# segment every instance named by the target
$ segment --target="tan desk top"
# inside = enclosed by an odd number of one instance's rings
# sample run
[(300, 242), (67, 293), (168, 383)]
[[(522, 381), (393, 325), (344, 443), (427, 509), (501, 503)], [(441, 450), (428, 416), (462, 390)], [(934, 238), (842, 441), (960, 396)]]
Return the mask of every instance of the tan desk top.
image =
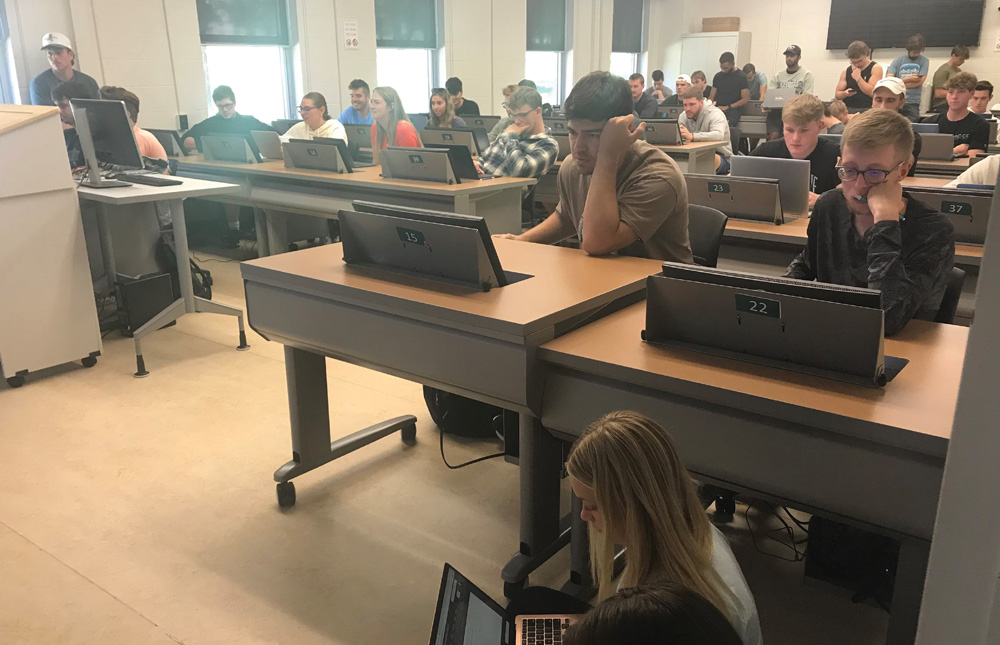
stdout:
[(468, 181), (451, 185), (443, 183), (382, 178), (380, 174), (381, 168), (377, 166), (358, 168), (352, 173), (342, 174), (324, 171), (290, 168), (285, 168), (283, 161), (267, 161), (257, 164), (248, 164), (220, 161), (207, 161), (201, 154), (178, 158), (178, 164), (181, 169), (198, 170), (235, 175), (249, 175), (317, 181), (348, 186), (353, 185), (376, 186), (385, 190), (442, 194), (471, 194), (496, 191), (500, 189), (527, 186), (535, 183), (536, 179), (524, 178), (502, 177), (488, 180)]
[(414, 315), (523, 336), (588, 310), (586, 304), (609, 294), (621, 297), (645, 288), (645, 277), (661, 270), (661, 261), (627, 257), (592, 257), (579, 250), (500, 239), (493, 239), (504, 270), (533, 275), (528, 279), (486, 292), (386, 272), (345, 265), (340, 243), (249, 261), (242, 264), (243, 278), (293, 289), (307, 290), (342, 301), (396, 313), (406, 310)]
[(943, 455), (951, 433), (969, 328), (912, 320), (902, 333), (885, 341), (885, 354), (909, 359), (910, 363), (885, 388), (871, 388), (695, 352), (652, 345), (641, 341), (640, 334), (645, 325), (645, 303), (638, 303), (544, 344), (538, 352), (542, 360), (574, 369), (657, 389), (676, 391), (680, 384), (697, 385), (711, 397), (726, 391), (877, 425), (903, 429), (923, 435), (922, 445)]
[(46, 106), (4, 104), (0, 106), (0, 134), (22, 127), (52, 114), (58, 114), (58, 108)]
[(727, 142), (721, 141), (702, 141), (686, 143), (682, 145), (657, 145), (656, 147), (668, 154), (675, 153), (688, 153), (708, 149), (715, 149)]
[(933, 188), (944, 187), (953, 180), (953, 178), (947, 177), (935, 177), (919, 176), (917, 177), (905, 177), (901, 183), (904, 187), (908, 186), (919, 187), (931, 187)]

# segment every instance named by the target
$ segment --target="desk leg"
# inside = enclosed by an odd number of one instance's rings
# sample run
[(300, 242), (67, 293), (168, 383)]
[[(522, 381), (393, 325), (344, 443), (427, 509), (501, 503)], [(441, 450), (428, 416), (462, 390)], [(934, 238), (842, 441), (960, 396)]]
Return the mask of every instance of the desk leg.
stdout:
[(96, 203), (96, 218), (98, 227), (103, 266), (105, 271), (107, 284), (110, 293), (115, 293), (115, 284), (117, 277), (117, 273), (113, 247), (113, 243), (107, 219), (107, 206), (102, 202)]
[(270, 255), (269, 242), (267, 232), (267, 213), (264, 209), (254, 208), (255, 229), (257, 242), (257, 247), (258, 257), (262, 258)]
[(407, 415), (391, 419), (354, 433), (331, 443), (330, 425), (325, 357), (289, 346), (284, 347), (292, 442), (292, 458), (274, 472), (280, 506), (287, 507), (295, 504), (295, 488), (290, 480), (391, 434), (398, 430), (406, 443), (415, 441), (416, 416)]
[(528, 575), (570, 541), (569, 517), (560, 522), (559, 510), (562, 445), (542, 425), (539, 419), (522, 414), (519, 422), (520, 458), (520, 527), (521, 536), (519, 552), (507, 563), (501, 574), (505, 584), (505, 595), (510, 597), (516, 594), (524, 584)]
[(889, 623), (886, 639), (887, 645), (895, 645), (912, 644), (915, 640), (930, 550), (930, 543), (923, 541), (905, 540), (901, 543)]

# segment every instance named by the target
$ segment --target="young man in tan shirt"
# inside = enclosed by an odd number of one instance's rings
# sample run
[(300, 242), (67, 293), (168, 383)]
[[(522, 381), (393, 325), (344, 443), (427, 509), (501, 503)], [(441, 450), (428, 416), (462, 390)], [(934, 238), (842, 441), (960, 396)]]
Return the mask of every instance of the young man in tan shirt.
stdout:
[(505, 234), (498, 237), (538, 243), (556, 243), (576, 234), (584, 251), (592, 255), (620, 254), (689, 263), (693, 262), (688, 233), (688, 202), (685, 180), (677, 164), (661, 150), (639, 139), (645, 128), (644, 123), (632, 130), (632, 98), (628, 82), (607, 72), (592, 72), (577, 83), (564, 105), (572, 153), (561, 165), (557, 181), (560, 199), (555, 211), (539, 225), (520, 235)]

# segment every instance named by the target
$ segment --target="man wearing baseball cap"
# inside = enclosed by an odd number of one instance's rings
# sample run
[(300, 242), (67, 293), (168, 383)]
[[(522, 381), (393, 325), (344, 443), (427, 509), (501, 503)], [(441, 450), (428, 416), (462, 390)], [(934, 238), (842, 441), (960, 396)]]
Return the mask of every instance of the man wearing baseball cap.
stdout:
[(71, 42), (66, 35), (56, 32), (48, 32), (42, 38), (42, 50), (46, 52), (50, 68), (36, 76), (30, 84), (30, 100), (33, 105), (55, 106), (51, 94), (54, 89), (63, 82), (74, 81), (84, 86), (91, 92), (92, 98), (99, 98), (99, 87), (95, 79), (84, 73), (74, 69), (75, 55)]
[(681, 95), (692, 85), (690, 76), (686, 74), (680, 74), (675, 81), (676, 93), (666, 98), (662, 105), (678, 106), (682, 105)]
[[(800, 66), (800, 62), (802, 54), (800, 46), (790, 45), (785, 49), (784, 54), (786, 61), (786, 70), (775, 73), (768, 83), (768, 90), (787, 89), (793, 89), (796, 94), (813, 94), (814, 80), (812, 73)], [(783, 123), (781, 115), (781, 109), (771, 109), (768, 114), (767, 123), (768, 139), (776, 139), (783, 133)]]
[[(899, 112), (907, 117), (906, 107), (907, 103), (907, 87), (903, 79), (898, 77), (884, 77), (876, 83), (872, 94), (873, 109), (886, 109)], [(911, 165), (908, 176), (914, 176), (918, 158), (922, 148), (922, 140), (919, 132), (915, 131)]]

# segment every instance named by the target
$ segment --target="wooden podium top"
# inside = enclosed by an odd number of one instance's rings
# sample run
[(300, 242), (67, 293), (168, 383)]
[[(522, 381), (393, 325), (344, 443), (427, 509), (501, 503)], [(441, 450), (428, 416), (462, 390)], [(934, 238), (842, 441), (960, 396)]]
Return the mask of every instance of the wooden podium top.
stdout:
[(16, 105), (6, 104), (0, 104), (0, 135), (5, 134), (10, 131), (20, 128), (53, 114), (58, 114), (58, 108), (49, 106)]

